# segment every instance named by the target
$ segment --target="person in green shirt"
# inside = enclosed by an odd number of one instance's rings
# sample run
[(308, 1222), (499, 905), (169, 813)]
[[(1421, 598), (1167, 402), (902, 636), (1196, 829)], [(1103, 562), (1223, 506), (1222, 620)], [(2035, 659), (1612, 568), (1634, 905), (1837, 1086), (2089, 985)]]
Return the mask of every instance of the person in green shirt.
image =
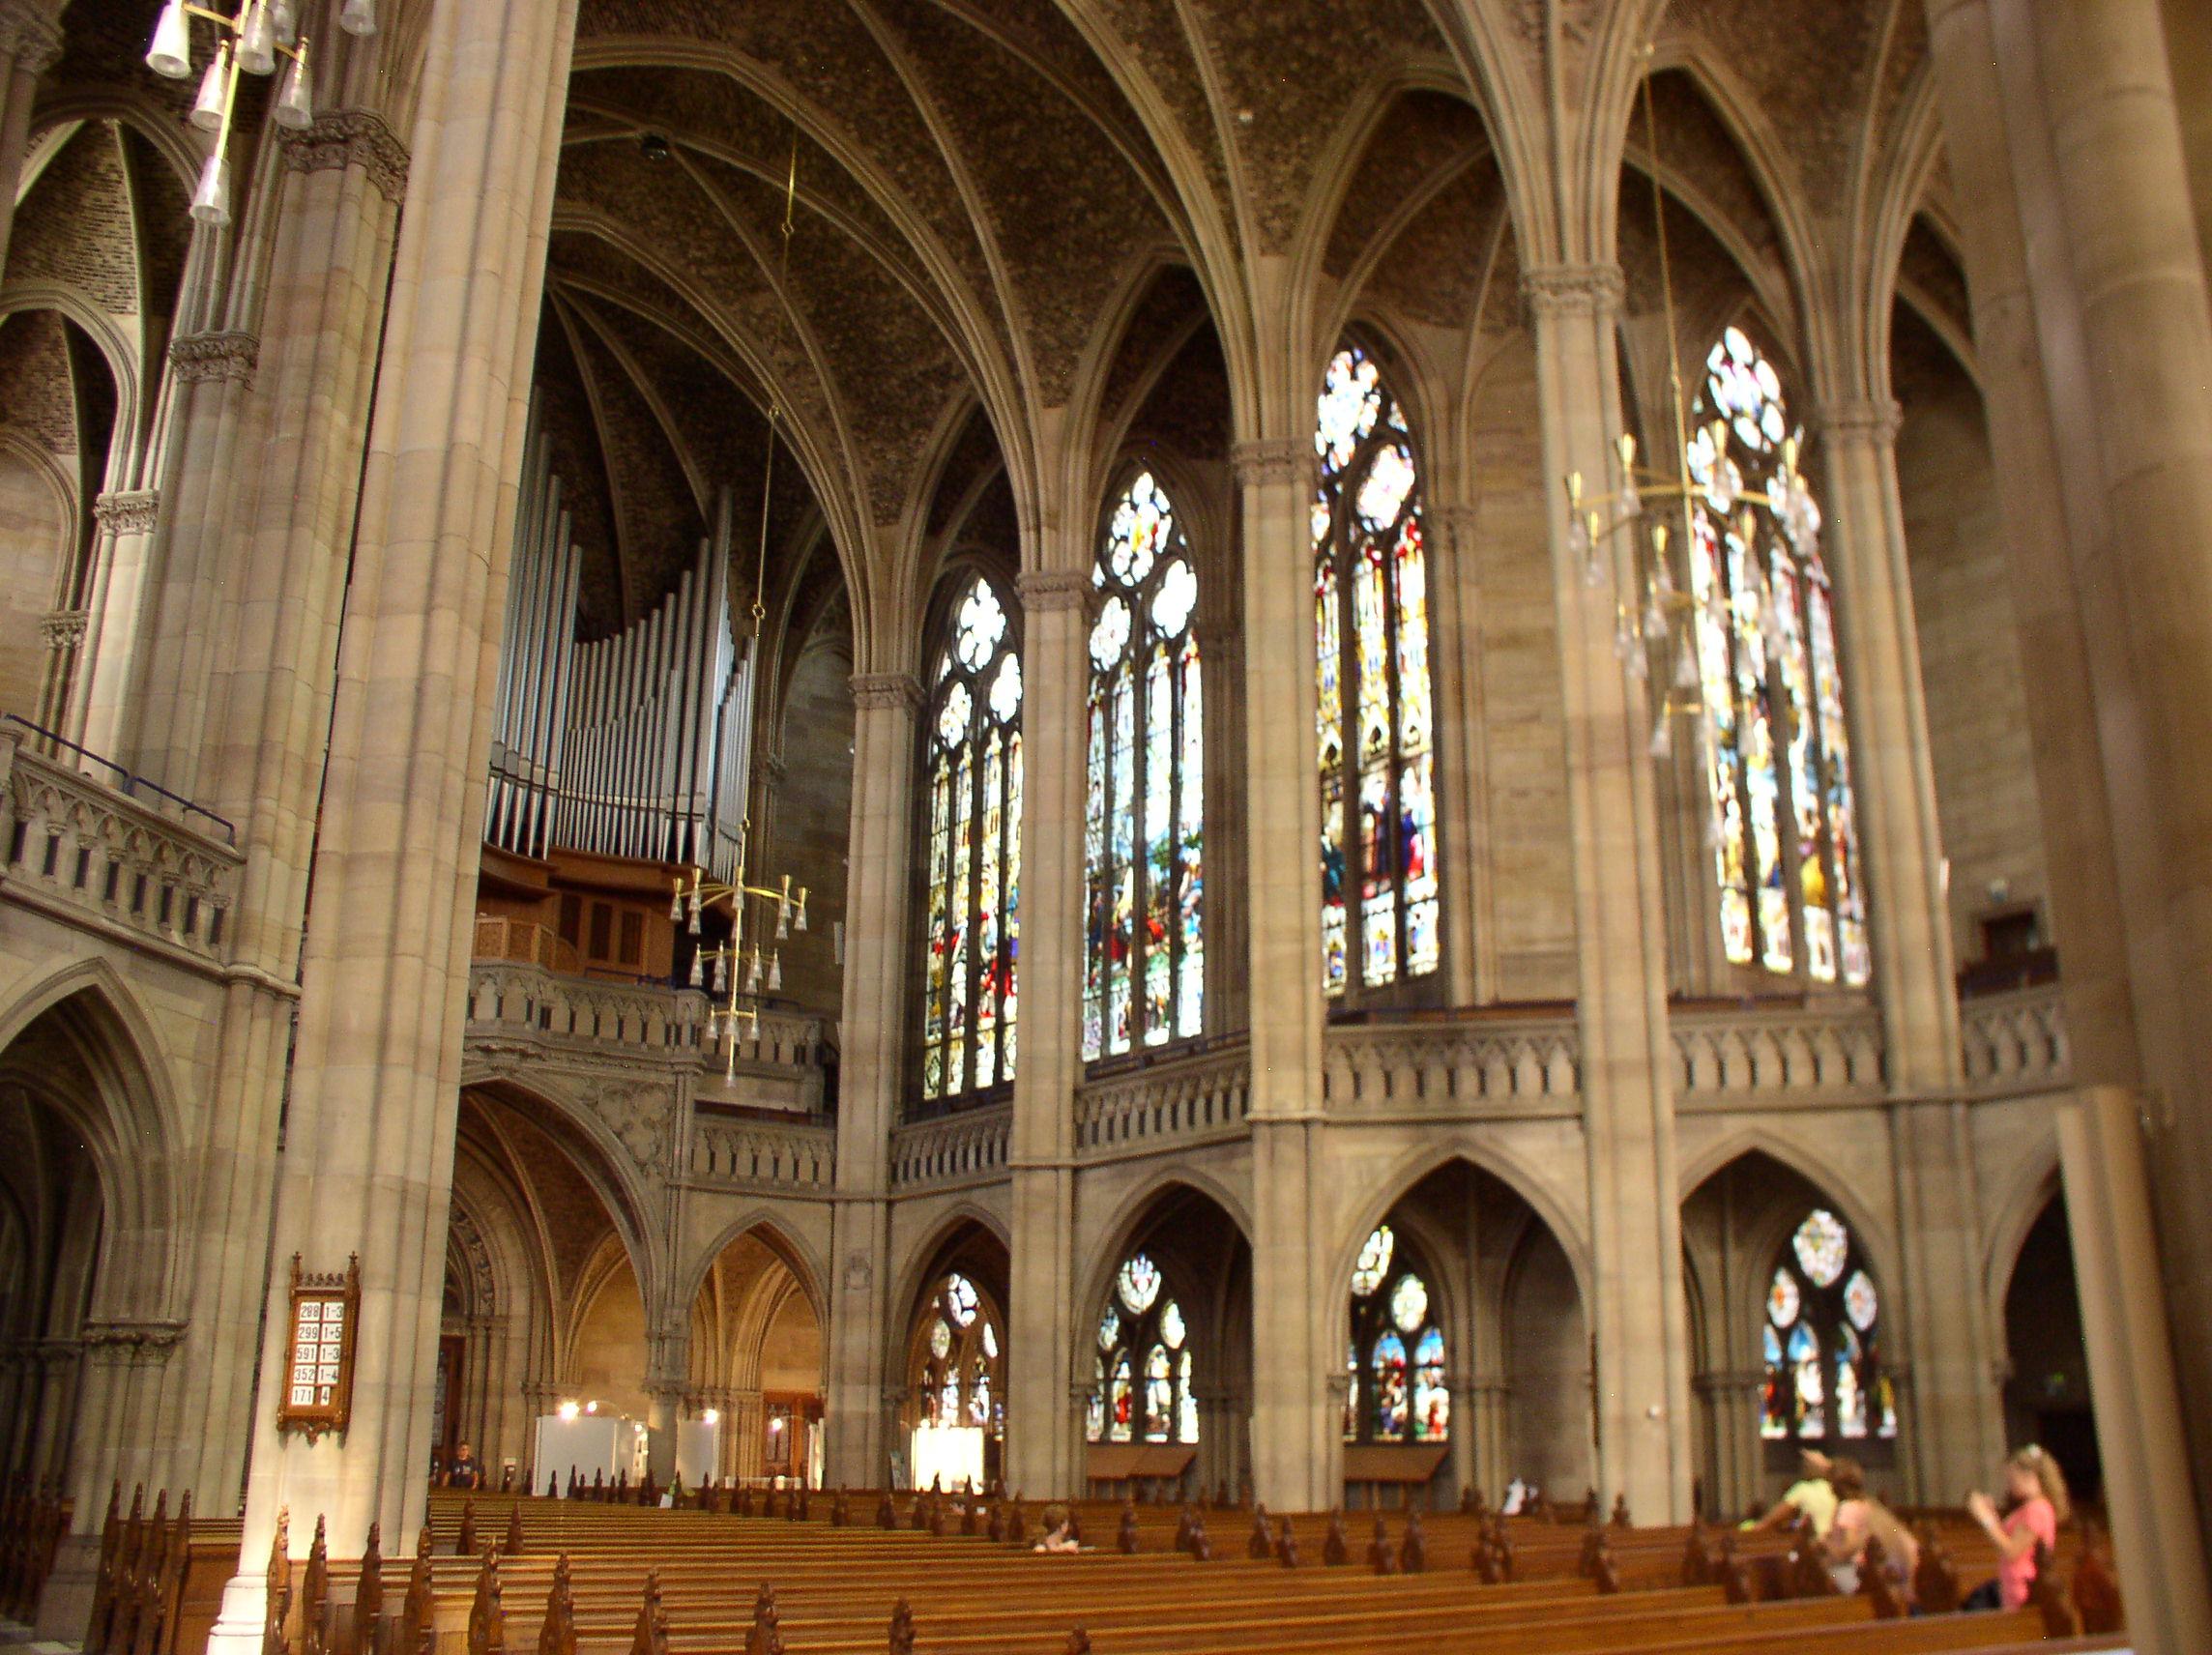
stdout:
[(1830, 1482), (1831, 1463), (1828, 1457), (1813, 1449), (1801, 1451), (1801, 1478), (1787, 1489), (1779, 1501), (1763, 1515), (1741, 1525), (1744, 1530), (1780, 1529), (1793, 1524), (1800, 1516), (1810, 1518), (1816, 1536), (1824, 1538), (1832, 1526), (1840, 1500)]

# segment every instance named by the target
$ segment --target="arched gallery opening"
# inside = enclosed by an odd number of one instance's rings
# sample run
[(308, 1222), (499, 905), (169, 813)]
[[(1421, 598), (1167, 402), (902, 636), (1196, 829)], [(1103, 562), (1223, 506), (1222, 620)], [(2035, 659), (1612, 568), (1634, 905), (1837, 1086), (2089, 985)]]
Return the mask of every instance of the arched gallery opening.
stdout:
[(2056, 1457), (2077, 1498), (2088, 1503), (2101, 1500), (2104, 1486), (2103, 1462), (2096, 1434), (2091, 1383), (2064, 1194), (2052, 1193), (2030, 1227), (2014, 1263), (2003, 1298), (2005, 1371), (2004, 1395), (2008, 1441), (2038, 1444)]
[(1885, 1361), (1890, 1332), (1883, 1265), (1865, 1232), (1830, 1194), (1774, 1156), (1754, 1148), (1704, 1177), (1682, 1207), (1681, 1227), (1693, 1358), (1701, 1493), (1706, 1510), (1723, 1514), (1764, 1510), (1781, 1489), (1796, 1479), (1802, 1450), (1848, 1456), (1865, 1466), (1871, 1486), (1895, 1490), (1902, 1481), (1901, 1387)]
[(912, 1296), (896, 1358), (905, 1382), (894, 1392), (890, 1442), (891, 1485), (902, 1488), (957, 1490), (991, 1487), (1004, 1475), (1006, 1418), (1009, 1263), (1004, 1241), (989, 1227), (970, 1219), (955, 1221), (926, 1254)]
[(1173, 1183), (1148, 1200), (1099, 1264), (1076, 1314), (1076, 1390), (1085, 1397), (1082, 1426), (1087, 1485), (1100, 1497), (1236, 1499), (1248, 1475), (1252, 1370), (1249, 1243), (1236, 1218), (1212, 1196), (1189, 1184)]
[(1557, 1234), (1525, 1197), (1503, 1178), (1464, 1159), (1453, 1159), (1414, 1182), (1364, 1237), (1351, 1268), (1341, 1343), (1345, 1498), (1348, 1506), (1448, 1505), (1477, 1487), (1496, 1499), (1515, 1478), (1561, 1496), (1579, 1496), (1592, 1475), (1589, 1357), (1577, 1272)]
[[(713, 1483), (822, 1485), (822, 1313), (815, 1287), (787, 1238), (770, 1225), (755, 1225), (733, 1237), (714, 1254), (691, 1306), (688, 1379), (682, 1411), (689, 1425), (678, 1428), (677, 1471), (688, 1487)], [(686, 1437), (696, 1446), (686, 1455)]]

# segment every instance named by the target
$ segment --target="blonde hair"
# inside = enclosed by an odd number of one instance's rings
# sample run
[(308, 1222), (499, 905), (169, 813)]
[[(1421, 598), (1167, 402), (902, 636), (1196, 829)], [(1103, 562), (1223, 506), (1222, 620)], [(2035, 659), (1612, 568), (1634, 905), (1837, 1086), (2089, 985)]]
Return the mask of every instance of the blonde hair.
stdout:
[(2052, 1505), (2056, 1522), (2064, 1524), (2071, 1516), (2071, 1501), (2063, 1472), (2055, 1458), (2039, 1445), (2030, 1443), (2018, 1451), (2007, 1461), (2008, 1468), (2018, 1469), (2034, 1476), (2043, 1495)]

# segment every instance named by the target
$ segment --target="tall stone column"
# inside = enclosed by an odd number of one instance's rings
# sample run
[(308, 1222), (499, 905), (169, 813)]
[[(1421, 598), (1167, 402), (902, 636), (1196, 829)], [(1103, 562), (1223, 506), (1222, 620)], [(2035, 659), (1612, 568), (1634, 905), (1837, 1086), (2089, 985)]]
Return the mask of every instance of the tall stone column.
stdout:
[[(376, 1520), (386, 1535), (408, 1536), (422, 1522), (459, 1082), (459, 1060), (491, 697), (574, 19), (574, 6), (439, 0), (429, 17), (405, 223), (398, 241), (342, 643), (315, 872), (315, 924), (306, 953), (285, 1162), (277, 1194), (274, 1258), (333, 1270), (358, 1250), (363, 1277), (349, 1429), (312, 1443), (276, 1429), (289, 1315), (281, 1271), (272, 1289), (243, 1556), (262, 1555), (280, 1509), (290, 1508), (296, 1538), (320, 1515), (342, 1552)], [(263, 1582), (245, 1575), (232, 1581), (210, 1648), (238, 1651), (259, 1642)]]
[(2174, 1379), (2172, 1340), (2161, 1287), (2159, 1239), (2151, 1222), (2148, 1177), (2136, 1095), (2119, 1089), (2093, 1089), (2059, 1112), (2060, 1154), (2106, 1484), (2107, 1506), (2128, 1611), (2130, 1642), (2139, 1655), (2173, 1655), (2212, 1648), (2212, 1598), (2203, 1565), (2203, 1521), (2180, 1463), (2184, 1444), (2183, 1403)]
[(1756, 1423), (1764, 1382), (1763, 1370), (1733, 1369), (1699, 1374), (1694, 1383), (1710, 1449), (1710, 1482), (1704, 1491), (1704, 1508), (1727, 1521), (1737, 1516), (1761, 1495), (1762, 1477)]
[(1087, 574), (1071, 567), (1022, 570), (1017, 582), (1024, 619), (1023, 795), (1020, 964), (1021, 1041), (1014, 1085), (1010, 1145), (1012, 1219), (1006, 1481), (1043, 1498), (1080, 1494), (1079, 1413), (1068, 1402), (1076, 1381), (1067, 1331), (1073, 1324), (1074, 1107), (1082, 1073), (1080, 1018), (1085, 938)]
[[(2151, 1089), (2151, 1160), (2164, 1243), (2168, 1301), (2176, 1328), (2201, 1329), (2212, 1317), (2212, 1236), (2200, 1217), (2212, 1196), (2212, 1056), (2200, 1036), (2212, 1005), (2212, 793), (2201, 782), (2212, 755), (2212, 323), (2158, 0), (2093, 0), (2052, 9), (2013, 0), (1928, 0), (1938, 82), (1961, 200), (1980, 357), (2007, 379), (1988, 394), (2003, 496), (2057, 485), (2057, 507), (2092, 692), (2081, 740), (2052, 755), (2053, 786), (2101, 797), (2111, 838), (2110, 862), (2075, 859), (2052, 844), (2053, 902), (2071, 1024), (2092, 1042), (2074, 1054), (2078, 1078)], [(2176, 1340), (2200, 1501), (2212, 1477), (2212, 1343)], [(2076, 689), (2039, 665), (2030, 684), (2042, 772), (2042, 705)], [(2043, 477), (2007, 462), (2007, 426), (2020, 460), (2052, 462)]]
[(1332, 1411), (1328, 1381), (1340, 1370), (1322, 1332), (1337, 1303), (1321, 1278), (1327, 1238), (1316, 1234), (1322, 1118), (1323, 1013), (1318, 852), (1320, 829), (1308, 482), (1314, 456), (1309, 436), (1285, 436), (1239, 442), (1232, 452), (1242, 493), (1245, 705), (1266, 714), (1247, 721), (1244, 774), (1251, 1093), (1254, 1356), (1250, 1456), (1256, 1498), (1278, 1510), (1322, 1510), (1337, 1503), (1341, 1489), (1341, 1404)]
[(28, 142), (30, 117), (39, 78), (59, 60), (63, 44), (58, 15), (68, 0), (0, 0), (0, 271), (5, 269), (15, 208)]
[(1625, 566), (1593, 589), (1567, 537), (1566, 477), (1579, 469), (1593, 493), (1602, 490), (1620, 420), (1615, 334), (1623, 284), (1617, 266), (1533, 266), (1523, 281), (1536, 340), (1543, 459), (1548, 488), (1575, 887), (1579, 1023), (1587, 1167), (1593, 1303), (1586, 1307), (1595, 1342), (1599, 1488), (1603, 1495), (1622, 1495), (1644, 1521), (1683, 1521), (1692, 1478), (1686, 1318), (1680, 1272), (1678, 1185), (1671, 1088), (1674, 1061), (1666, 1011), (1665, 916), (1654, 782), (1648, 751), (1652, 708), (1615, 653), (1616, 591), (1633, 590)]
[(844, 1043), (837, 1127), (836, 1204), (833, 1214), (825, 1393), (826, 1474), (832, 1486), (880, 1487), (888, 1471), (888, 1437), (883, 1407), (888, 1259), (889, 1145), (903, 1092), (909, 973), (910, 870), (914, 837), (913, 788), (920, 685), (904, 672), (854, 676), (855, 732), (843, 1012)]
[(1876, 995), (1882, 1009), (1890, 1085), (1903, 1091), (1939, 1094), (1958, 1086), (1961, 1066), (1953, 948), (1941, 870), (1942, 851), (1895, 450), (1901, 412), (1895, 401), (1859, 400), (1823, 403), (1816, 418), (1826, 467), (1825, 514), (1830, 564), (1839, 586), (1841, 640), (1851, 736), (1856, 820), (1867, 871)]

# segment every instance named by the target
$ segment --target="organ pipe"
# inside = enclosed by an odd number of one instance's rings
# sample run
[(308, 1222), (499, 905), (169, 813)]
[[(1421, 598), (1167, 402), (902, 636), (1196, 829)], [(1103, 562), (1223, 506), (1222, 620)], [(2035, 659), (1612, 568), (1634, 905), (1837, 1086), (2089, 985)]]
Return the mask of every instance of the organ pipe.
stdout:
[(487, 843), (520, 856), (541, 859), (554, 848), (702, 867), (725, 883), (737, 876), (749, 776), (758, 640), (737, 636), (728, 596), (734, 509), (726, 488), (717, 500), (713, 529), (674, 589), (652, 613), (613, 637), (579, 644), (575, 636), (582, 557), (538, 406), (534, 405), (528, 434), (496, 693), (484, 833)]

